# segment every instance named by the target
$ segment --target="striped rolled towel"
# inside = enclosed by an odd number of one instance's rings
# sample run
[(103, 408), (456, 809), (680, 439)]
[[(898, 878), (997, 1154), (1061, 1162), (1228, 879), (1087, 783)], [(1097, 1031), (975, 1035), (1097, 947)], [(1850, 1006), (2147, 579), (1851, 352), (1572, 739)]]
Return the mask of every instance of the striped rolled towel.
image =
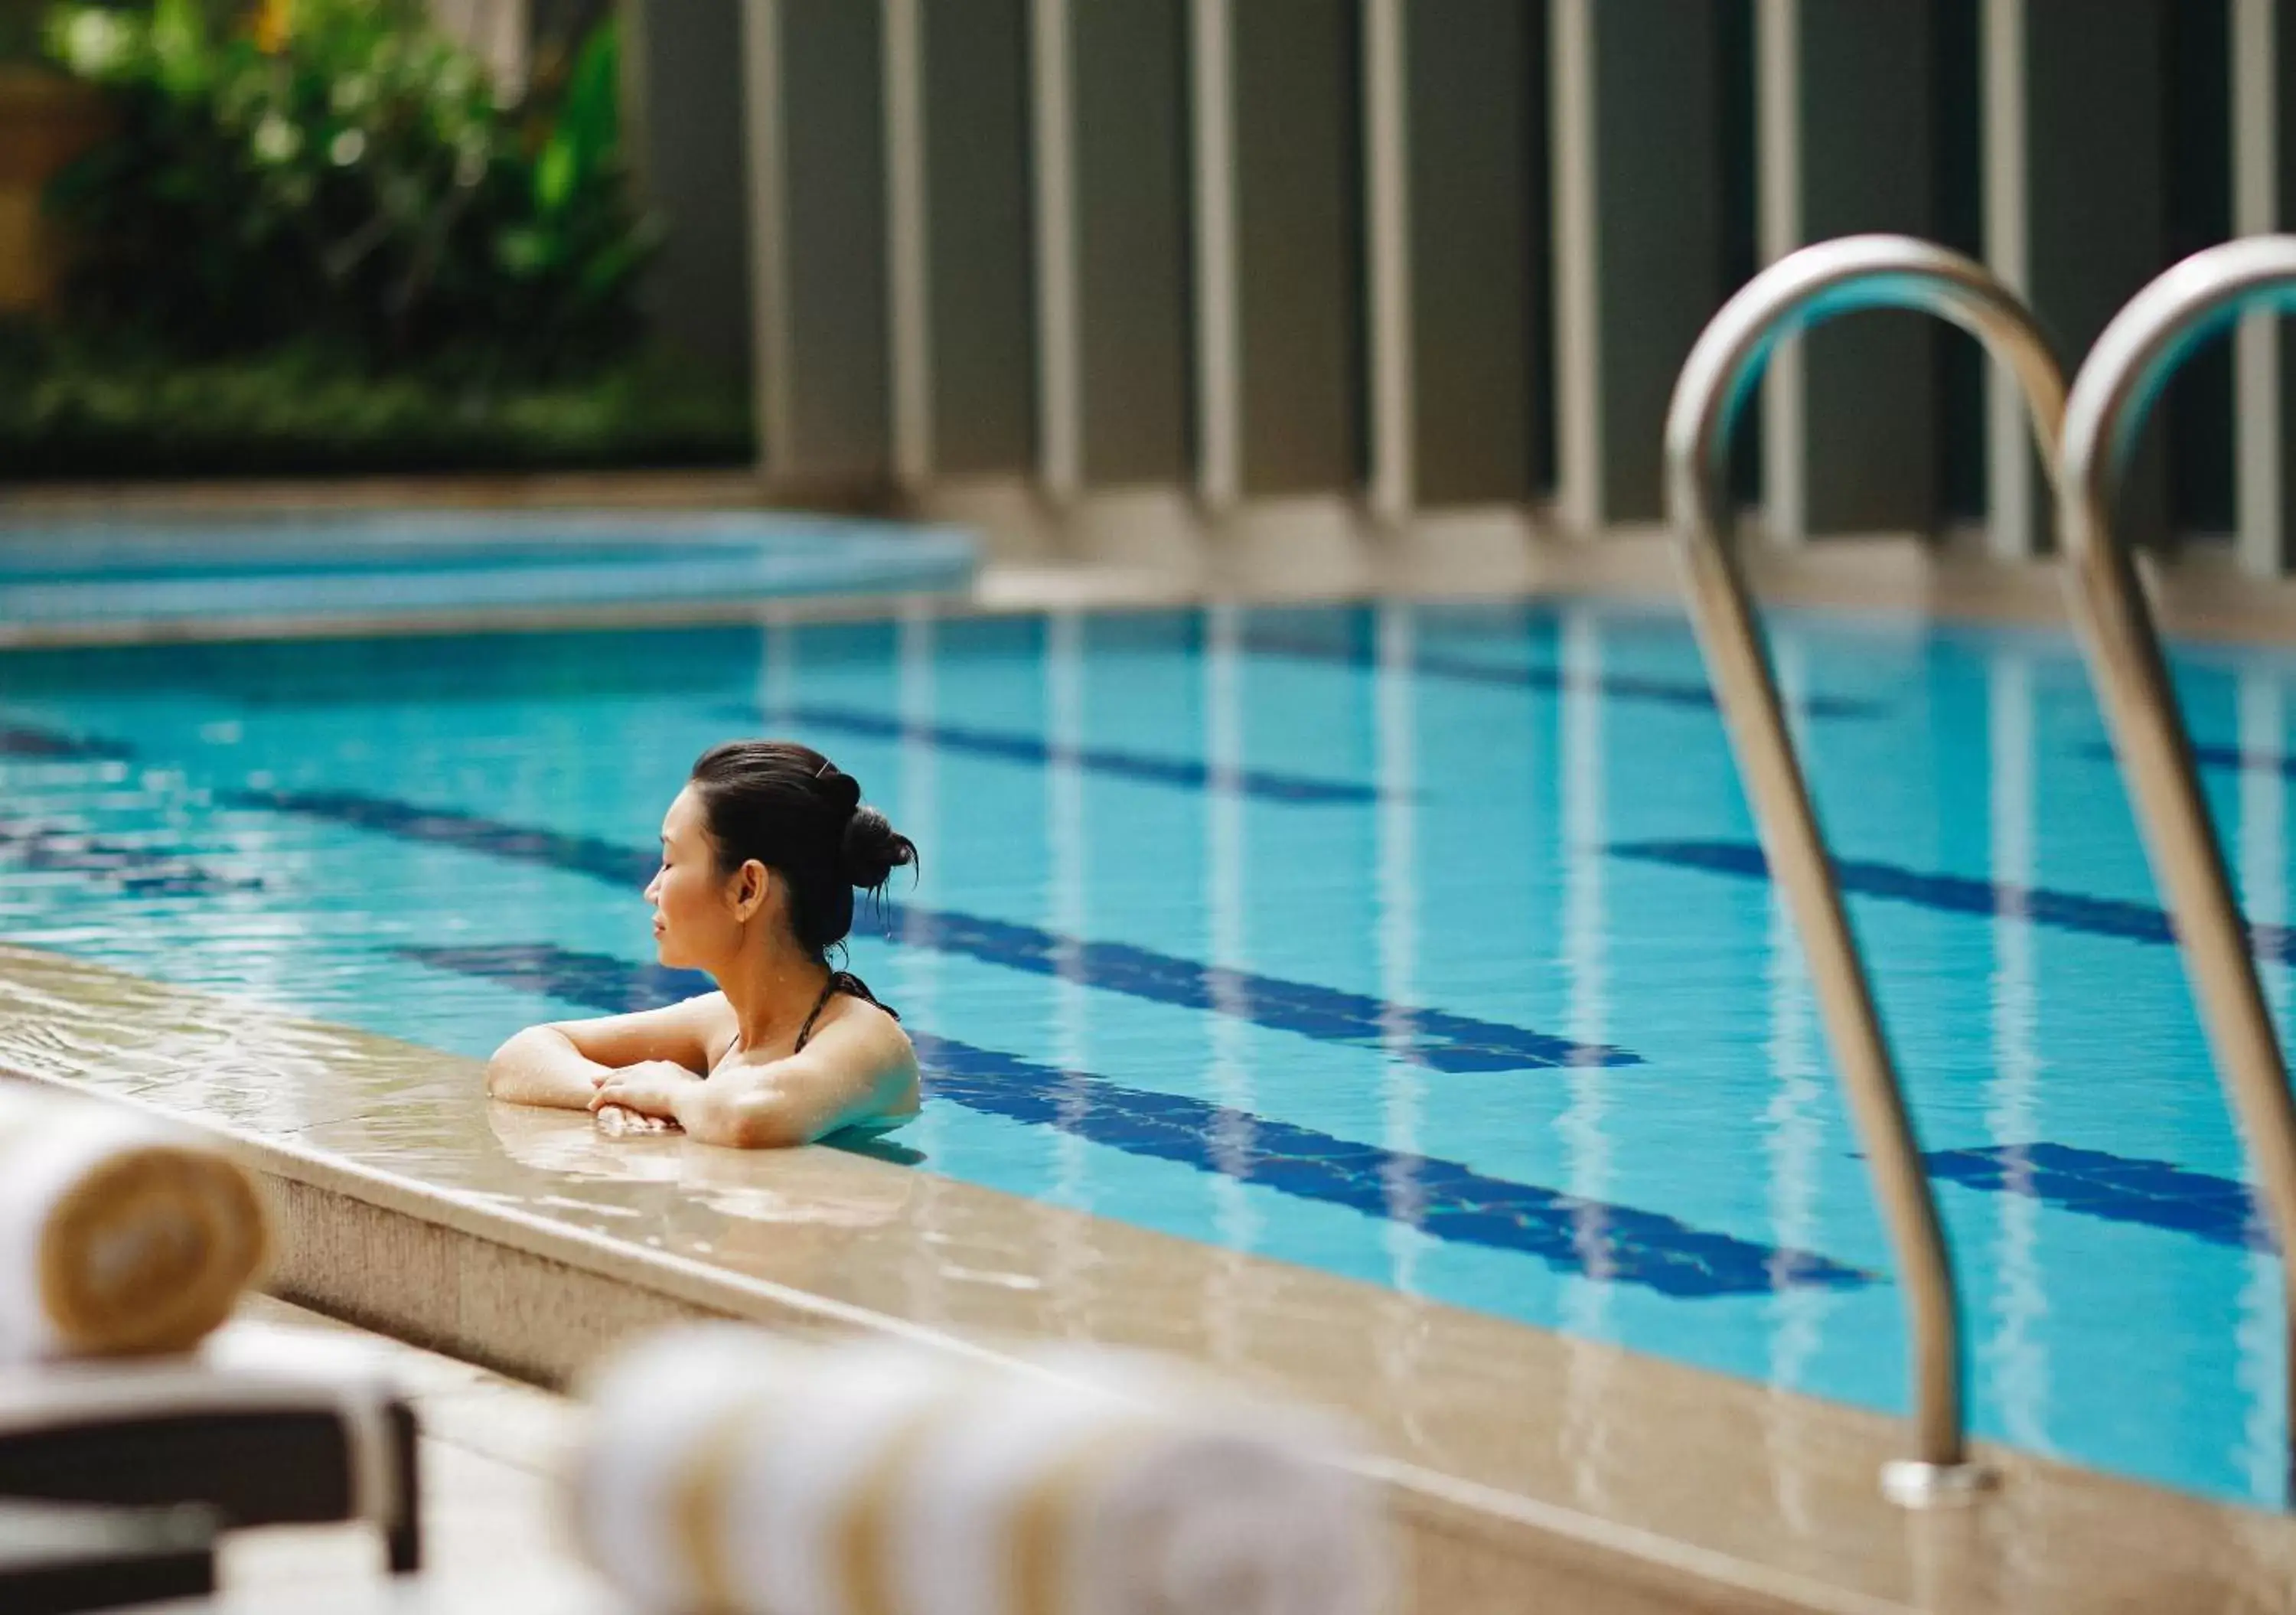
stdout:
[(270, 1231), (265, 1206), (249, 1173), (214, 1144), (124, 1104), (0, 1080), (0, 1357), (22, 1358), (158, 1353), (190, 1349), (226, 1319), (266, 1258)]
[(600, 1570), (641, 1609), (736, 1615), (1371, 1615), (1388, 1607), (1385, 1535), (1374, 1488), (1342, 1465), (1347, 1444), (1318, 1417), (1244, 1399), (1180, 1369), (1121, 1354), (1069, 1349), (1005, 1369), (966, 1365), (917, 1349), (873, 1343), (827, 1349), (798, 1346), (733, 1325), (706, 1325), (660, 1335), (617, 1358), (592, 1385), (592, 1423), (570, 1478), (574, 1530)]

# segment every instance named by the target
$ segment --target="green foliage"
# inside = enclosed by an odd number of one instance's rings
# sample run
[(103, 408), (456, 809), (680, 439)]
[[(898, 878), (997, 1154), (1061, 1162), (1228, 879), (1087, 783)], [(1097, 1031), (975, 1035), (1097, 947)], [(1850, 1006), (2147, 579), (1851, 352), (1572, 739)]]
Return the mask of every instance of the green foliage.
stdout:
[(656, 354), (619, 361), (578, 379), (506, 383), (430, 366), (378, 376), (309, 345), (289, 345), (259, 356), (193, 363), (86, 347), (27, 326), (0, 325), (0, 475), (10, 480), (172, 476), (363, 473), (744, 464), (753, 453), (743, 389)]
[(480, 61), (432, 29), (414, 0), (268, 0), (249, 26), (199, 0), (159, 0), (135, 11), (62, 4), (47, 15), (47, 48), (68, 72), (107, 88), (119, 107), (120, 133), (57, 176), (48, 198), (78, 243), (65, 307), (74, 326), (136, 346), (199, 359), (254, 353), (293, 340), (377, 369), (420, 363), (504, 380), (580, 373), (627, 352), (639, 331), (634, 294), (655, 234), (631, 205), (619, 153), (615, 35), (610, 22), (593, 29), (554, 105), (502, 105)]
[(39, 20), (44, 0), (0, 0), (0, 64), (31, 61), (41, 59)]

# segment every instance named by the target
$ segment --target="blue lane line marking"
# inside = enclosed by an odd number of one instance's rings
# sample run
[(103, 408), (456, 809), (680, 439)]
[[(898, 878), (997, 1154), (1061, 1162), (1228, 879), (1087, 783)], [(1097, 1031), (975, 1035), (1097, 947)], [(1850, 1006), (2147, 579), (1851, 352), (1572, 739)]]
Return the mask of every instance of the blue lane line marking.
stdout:
[[(2274, 773), (2296, 780), (2296, 757), (2267, 752), (2250, 752), (2236, 745), (2194, 743), (2193, 751), (2196, 764), (2202, 767), (2233, 772)], [(2092, 742), (2080, 748), (2085, 756), (2113, 762), (2117, 756), (2109, 742)]]
[(0, 757), (62, 760), (74, 759), (124, 760), (134, 757), (134, 749), (121, 742), (70, 734), (36, 726), (0, 722)]
[(12, 820), (0, 820), (0, 854), (32, 871), (90, 876), (134, 897), (179, 897), (264, 889), (260, 878), (231, 876), (211, 869), (177, 852), (102, 839), (75, 831)]
[[(2147, 905), (2042, 889), (2028, 889), (1975, 879), (1915, 871), (1879, 862), (1837, 859), (1834, 869), (1844, 892), (1901, 901), (1941, 912), (2022, 918), (2043, 927), (2158, 945), (2173, 945), (2176, 939), (2170, 917), (2162, 910)], [(1608, 850), (1620, 857), (1749, 878), (1767, 879), (1769, 872), (1761, 848), (1751, 842), (1667, 841), (1615, 844)], [(2261, 955), (2296, 964), (2296, 932), (2281, 926), (2253, 924), (2248, 928), (2252, 949)]]
[[(1716, 709), (1716, 700), (1705, 682), (1611, 673), (1598, 675), (1587, 680), (1551, 667), (1506, 668), (1421, 647), (1413, 653), (1409, 666), (1414, 674), (1485, 685), (1562, 693), (1585, 682), (1609, 700), (1647, 702), (1686, 709)], [(1240, 637), (1241, 647), (1250, 653), (1372, 669), (1380, 666), (1376, 651), (1365, 643), (1347, 643), (1263, 627), (1246, 627)], [(1888, 709), (1881, 702), (1854, 698), (1817, 695), (1801, 699), (1798, 709), (1812, 717), (1868, 718), (1882, 715)]]
[[(1484, 1072), (1568, 1066), (1636, 1064), (1641, 1057), (1622, 1048), (1576, 1042), (1532, 1030), (1437, 1010), (1397, 1004), (1331, 988), (1218, 967), (1130, 945), (1067, 938), (1034, 926), (956, 912), (888, 904), (889, 941), (973, 957), (996, 965), (1246, 1021), (1330, 1043), (1382, 1050), (1398, 1059), (1446, 1072)], [(410, 840), (453, 846), (499, 857), (545, 865), (636, 890), (652, 878), (656, 855), (590, 838), (508, 824), (470, 815), (348, 792), (295, 792), (268, 790), (235, 791), (222, 799), (234, 804), (310, 816)]]
[[(1852, 1289), (1875, 1282), (1876, 1275), (1811, 1252), (1773, 1247), (1693, 1227), (1667, 1216), (1484, 1176), (1457, 1162), (1393, 1152), (1191, 1098), (1130, 1087), (1086, 1072), (1057, 1070), (1019, 1056), (912, 1030), (929, 1098), (1032, 1126), (1049, 1127), (1128, 1153), (1175, 1162), (1310, 1201), (1407, 1222), (1435, 1239), (1531, 1255), (1560, 1271), (1610, 1282), (1638, 1284), (1678, 1299), (1756, 1294), (1792, 1288)], [(429, 966), (614, 1013), (653, 1008), (711, 990), (708, 977), (543, 945), (401, 948), (402, 955)]]
[[(133, 897), (204, 896), (220, 892), (264, 889), (260, 878), (229, 876), (171, 850), (102, 839), (71, 829), (13, 819), (0, 819), (0, 852), (28, 870), (90, 876)], [(64, 733), (36, 726), (0, 722), (0, 758), (48, 760), (125, 760), (135, 757), (135, 749), (124, 742)]]
[(942, 724), (914, 725), (882, 714), (841, 707), (803, 705), (768, 712), (756, 706), (728, 707), (723, 715), (745, 722), (775, 721), (884, 740), (924, 742), (940, 749), (1038, 766), (1072, 765), (1088, 772), (1196, 791), (1228, 791), (1293, 805), (1376, 805), (1382, 793), (1372, 786), (1255, 769), (1218, 770), (1198, 761), (1096, 747), (1062, 747), (1029, 734)]
[(1931, 1176), (1972, 1188), (2025, 1195), (2071, 1213), (2186, 1234), (2226, 1247), (2270, 1253), (2276, 1245), (2248, 1185), (2235, 1180), (2183, 1168), (2168, 1162), (2043, 1142), (1935, 1152), (1923, 1156)]

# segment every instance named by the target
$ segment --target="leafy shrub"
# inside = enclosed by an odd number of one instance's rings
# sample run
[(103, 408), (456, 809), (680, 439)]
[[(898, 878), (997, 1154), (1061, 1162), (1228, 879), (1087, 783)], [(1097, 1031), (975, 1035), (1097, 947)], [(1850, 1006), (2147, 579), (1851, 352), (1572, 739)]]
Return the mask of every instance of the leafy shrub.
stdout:
[(141, 476), (309, 475), (747, 464), (752, 453), (746, 389), (656, 354), (615, 362), (580, 378), (492, 382), (423, 367), (377, 376), (306, 344), (289, 344), (258, 355), (190, 362), (78, 343), (29, 324), (0, 323), (0, 481)]
[(255, 353), (289, 340), (316, 343), (367, 366), (447, 365), (512, 379), (579, 373), (625, 354), (637, 335), (636, 282), (655, 235), (632, 206), (619, 160), (615, 33), (609, 22), (592, 31), (552, 106), (505, 105), (480, 61), (430, 26), (414, 0), (266, 0), (246, 27), (194, 0), (156, 0), (147, 10), (62, 4), (46, 19), (47, 48), (70, 73), (105, 87), (118, 105), (120, 132), (53, 181), (48, 203), (72, 228), (77, 258), (65, 289), (67, 318), (80, 331), (195, 359)]
[(39, 29), (40, 0), (0, 0), (0, 65), (40, 60)]

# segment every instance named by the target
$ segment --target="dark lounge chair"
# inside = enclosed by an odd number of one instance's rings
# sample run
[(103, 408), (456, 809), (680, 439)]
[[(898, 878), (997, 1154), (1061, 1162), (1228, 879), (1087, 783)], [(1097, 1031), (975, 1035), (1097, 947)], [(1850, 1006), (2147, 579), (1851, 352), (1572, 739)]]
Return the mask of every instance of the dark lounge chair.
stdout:
[(414, 1572), (421, 1564), (417, 1417), (385, 1370), (352, 1339), (318, 1332), (242, 1324), (226, 1326), (196, 1355), (173, 1358), (55, 1363), (0, 1367), (0, 1497), (119, 1505), (205, 1504), (223, 1529), (368, 1520), (381, 1531), (393, 1573)]
[(196, 1506), (130, 1510), (0, 1501), (0, 1608), (13, 1615), (61, 1615), (205, 1595), (214, 1591), (216, 1519), (211, 1511)]

